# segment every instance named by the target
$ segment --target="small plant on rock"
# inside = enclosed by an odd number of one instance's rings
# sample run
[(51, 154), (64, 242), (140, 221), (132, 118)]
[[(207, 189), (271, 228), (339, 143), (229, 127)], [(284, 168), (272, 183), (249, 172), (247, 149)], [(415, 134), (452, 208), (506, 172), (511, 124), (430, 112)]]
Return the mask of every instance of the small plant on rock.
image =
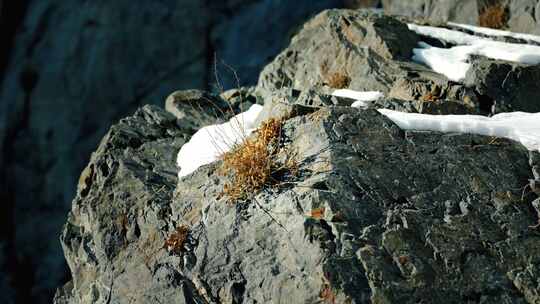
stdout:
[(351, 81), (351, 78), (347, 75), (343, 73), (339, 72), (337, 72), (330, 74), (327, 78), (327, 83), (331, 88), (338, 89), (343, 89), (348, 87)]
[(231, 177), (231, 181), (225, 184), (223, 194), (228, 197), (229, 201), (234, 201), (247, 198), (251, 194), (256, 192), (268, 185), (274, 184), (279, 181), (277, 175), (285, 171), (293, 171), (295, 164), (293, 157), (287, 157), (285, 161), (279, 161), (277, 156), (280, 152), (280, 140), (282, 128), (282, 120), (272, 118), (262, 123), (253, 136), (244, 140), (244, 141), (222, 156), (223, 162), (220, 172), (222, 175)]
[(480, 14), (478, 20), (478, 24), (483, 27), (493, 28), (496, 29), (500, 29), (506, 26), (507, 21), (508, 17), (507, 15), (506, 8), (502, 4), (498, 3), (485, 7)]

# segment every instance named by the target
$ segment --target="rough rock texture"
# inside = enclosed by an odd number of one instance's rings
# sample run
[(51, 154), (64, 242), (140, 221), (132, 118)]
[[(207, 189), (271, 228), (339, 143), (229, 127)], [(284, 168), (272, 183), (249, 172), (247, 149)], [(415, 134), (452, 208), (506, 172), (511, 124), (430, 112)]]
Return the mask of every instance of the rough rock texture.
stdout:
[[(134, 116), (124, 119), (109, 131), (79, 179), (76, 202), (93, 201), (90, 205), (75, 202), (70, 217), (70, 223), (65, 227), (62, 237), (66, 254), (66, 258), (74, 276), (73, 284), (78, 288), (89, 290), (88, 294), (80, 294), (82, 303), (107, 303), (98, 299), (107, 295), (112, 289), (121, 291), (120, 284), (130, 285), (129, 281), (123, 280), (112, 287), (112, 280), (105, 282), (102, 278), (95, 280), (99, 269), (114, 271), (115, 266), (103, 264), (99, 261), (110, 259), (118, 254), (130, 241), (149, 235), (147, 229), (154, 229), (154, 239), (139, 244), (140, 248), (135, 249), (138, 260), (136, 267), (144, 267), (143, 257), (152, 258), (151, 242), (159, 240), (159, 232), (162, 228), (155, 222), (156, 226), (138, 225), (139, 218), (148, 217), (157, 220), (167, 214), (167, 201), (171, 199), (170, 194), (176, 185), (176, 173), (174, 165), (177, 151), (186, 140), (187, 134), (181, 132), (177, 126), (175, 117), (156, 107), (146, 106), (136, 112)], [(130, 281), (146, 282), (147, 278), (135, 275)], [(106, 232), (97, 238), (91, 236), (92, 231), (101, 231)], [(154, 211), (148, 214), (143, 214), (143, 205)], [(127, 257), (118, 257), (120, 261), (128, 262)], [(71, 249), (79, 246), (81, 250), (73, 251)], [(127, 292), (124, 299), (129, 299)]]
[[(491, 138), (467, 135), (404, 132), (375, 111), (329, 106), (316, 108), (286, 121), (281, 141), (291, 151), (295, 151), (299, 161), (299, 172), (295, 178), (261, 191), (245, 202), (229, 205), (221, 195), (225, 181), (216, 171), (220, 163), (205, 166), (176, 184), (174, 155), (186, 138), (171, 115), (153, 107), (146, 107), (111, 128), (81, 176), (78, 192), (62, 236), (63, 247), (74, 279), (57, 293), (56, 303), (314, 303), (321, 300), (336, 303), (416, 303), (429, 299), (438, 303), (491, 303), (504, 298), (510, 303), (538, 302), (538, 262), (535, 254), (540, 250), (539, 232), (530, 227), (538, 221), (538, 196), (523, 189), (534, 178), (533, 169), (540, 155), (528, 152), (520, 145), (504, 140), (493, 143)], [(186, 243), (178, 253), (164, 248), (165, 240), (181, 224), (191, 229)], [(278, 99), (274, 104), (269, 96), (264, 107), (287, 104), (288, 100)], [(305, 102), (307, 98), (288, 96), (289, 103)]]
[(485, 58), (480, 57), (473, 60), (473, 65), (467, 74), (465, 83), (475, 87), (481, 99), (493, 101), (493, 112), (502, 112), (512, 110), (521, 110), (529, 112), (540, 112), (540, 81), (540, 65), (530, 66), (500, 61), (489, 60)]
[(333, 86), (330, 80), (334, 74), (340, 74), (350, 78), (348, 87), (359, 90), (371, 88), (387, 92), (394, 79), (406, 74), (395, 60), (410, 58), (414, 47), (419, 39), (416, 34), (408, 30), (406, 25), (392, 18), (364, 12), (329, 10), (310, 20), (293, 39), (290, 46), (281, 53), (270, 65), (266, 66), (259, 79), (259, 87), (266, 88), (270, 90), (285, 86), (300, 88), (320, 86)]
[[(537, 79), (540, 72), (540, 65), (526, 66), (514, 63), (497, 61), (481, 57), (471, 59), (474, 64), (470, 70), (464, 84), (455, 83), (421, 65), (410, 61), (412, 49), (417, 46), (417, 42), (425, 39), (408, 30), (405, 24), (393, 18), (369, 12), (334, 10), (328, 10), (309, 21), (292, 40), (290, 46), (281, 52), (273, 62), (264, 68), (259, 78), (258, 88), (272, 91), (287, 85), (297, 89), (310, 88), (318, 88), (327, 92), (335, 87), (331, 80), (337, 74), (348, 78), (347, 88), (358, 90), (380, 90), (389, 98), (380, 102), (377, 106), (423, 113), (494, 113), (511, 110), (516, 110), (533, 112), (540, 111), (540, 89)], [(443, 42), (430, 38), (429, 43), (444, 46)]]
[[(491, 303), (504, 299), (509, 303), (537, 303), (540, 299), (537, 253), (540, 249), (538, 224), (540, 214), (539, 179), (540, 154), (510, 141), (470, 135), (405, 132), (374, 110), (350, 109), (351, 100), (329, 96), (330, 84), (325, 82), (325, 74), (345, 70), (350, 80), (347, 87), (366, 90), (381, 89), (389, 96), (370, 107), (388, 107), (413, 112), (480, 113), (502, 108), (535, 108), (529, 94), (512, 89), (512, 82), (489, 75), (491, 68), (499, 66), (509, 76), (508, 64), (475, 57), (475, 66), (466, 84), (453, 83), (409, 60), (410, 52), (419, 39), (399, 21), (370, 13), (341, 10), (325, 11), (305, 25), (291, 43), (261, 74), (258, 87), (229, 91), (219, 97), (199, 91), (180, 91), (171, 95), (165, 105), (179, 120), (157, 108), (147, 107), (114, 126), (101, 143), (81, 177), (80, 186), (61, 239), (73, 279), (56, 293), (55, 303), (367, 303)], [(196, 111), (196, 104), (224, 104), (224, 98), (238, 107), (245, 101), (265, 103), (259, 121), (274, 117), (287, 117), (279, 140), (285, 154), (295, 155), (298, 164), (297, 173), (289, 178), (279, 175), (274, 185), (254, 193), (245, 201), (229, 204), (223, 194), (227, 178), (218, 173), (220, 162), (203, 167), (176, 183), (174, 155), (198, 125), (219, 119), (220, 112)], [(535, 67), (513, 67), (522, 78), (524, 88), (534, 87)], [(177, 247), (171, 247), (172, 236), (182, 240)]]
[[(217, 96), (199, 91), (179, 91), (170, 96), (165, 106), (174, 116), (154, 106), (146, 106), (110, 129), (80, 176), (78, 190), (60, 239), (73, 279), (57, 291), (54, 303), (458, 303), (540, 303), (540, 227), (540, 152), (530, 152), (516, 142), (481, 136), (427, 132), (405, 132), (372, 108), (388, 107), (413, 112), (446, 113), (491, 113), (509, 109), (535, 110), (539, 102), (523, 90), (532, 88), (539, 66), (521, 66), (478, 58), (465, 84), (455, 83), (410, 60), (410, 51), (421, 38), (396, 19), (362, 11), (330, 10), (316, 16), (302, 28), (289, 45), (261, 74), (257, 87), (232, 90)], [(273, 185), (254, 192), (247, 200), (232, 203), (222, 194), (228, 181), (219, 171), (221, 161), (200, 168), (191, 175), (176, 180), (175, 154), (199, 125), (223, 118), (211, 108), (196, 112), (197, 104), (208, 105), (209, 100), (219, 105), (229, 100), (237, 110), (244, 102), (265, 104), (259, 120), (275, 117), (285, 117), (279, 143), (282, 152), (276, 155), (276, 160), (292, 154), (298, 163), (294, 174), (275, 174)], [(351, 100), (329, 96), (337, 72), (346, 72), (345, 87), (362, 90), (381, 90), (388, 96), (366, 109), (350, 108)]]
[(403, 15), (418, 18), (425, 18), (437, 22), (441, 22), (452, 21), (469, 24), (477, 24), (479, 12), (479, 2), (484, 2), (481, 0), (451, 0), (445, 1), (423, 0), (400, 1), (390, 0), (382, 0), (384, 9), (386, 13), (396, 15)]
[(382, 0), (382, 4), (386, 13), (396, 15), (403, 15), (416, 18), (425, 18), (435, 22), (442, 22), (451, 21), (468, 24), (477, 25), (479, 20), (479, 16), (486, 7), (499, 4), (505, 8), (506, 23), (503, 28), (513, 31), (540, 35), (540, 0), (520, 0), (516, 1), (508, 0), (446, 0), (442, 1), (432, 0), (410, 0), (406, 1), (386, 0)]
[[(0, 86), (0, 213), (0, 303), (11, 303), (16, 298), (21, 302), (50, 303), (55, 286), (68, 279), (68, 272), (62, 257), (58, 236), (67, 210), (75, 192), (74, 182), (101, 138), (111, 124), (143, 104), (160, 104), (169, 93), (176, 89), (188, 88), (209, 89), (216, 82), (213, 63), (216, 57), (220, 86), (227, 88), (237, 85), (234, 75), (222, 62), (236, 69), (241, 84), (254, 84), (260, 69), (285, 46), (296, 27), (313, 14), (325, 8), (340, 6), (342, 1), (334, 0), (311, 1), (238, 0), (218, 1), (187, 0), (145, 1), (102, 1), (18, 0), (1, 2), (2, 22), (3, 44), (16, 34), (13, 47), (1, 52), (2, 82)], [(8, 22), (4, 25), (5, 19), (20, 23), (18, 27)]]

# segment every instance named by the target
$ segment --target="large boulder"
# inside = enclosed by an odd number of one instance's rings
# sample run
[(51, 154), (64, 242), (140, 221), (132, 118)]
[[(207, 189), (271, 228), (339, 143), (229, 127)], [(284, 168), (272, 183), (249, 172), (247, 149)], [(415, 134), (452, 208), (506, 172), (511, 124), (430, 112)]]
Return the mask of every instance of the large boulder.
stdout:
[[(156, 108), (146, 107), (111, 128), (81, 176), (78, 191), (62, 235), (62, 244), (74, 279), (57, 292), (56, 303), (311, 303), (326, 301), (330, 303), (416, 303), (428, 300), (439, 303), (492, 302), (504, 298), (513, 303), (534, 303), (538, 301), (537, 232), (533, 227), (538, 221), (538, 196), (525, 187), (533, 180), (540, 155), (514, 142), (479, 136), (403, 131), (376, 111), (317, 104), (326, 97), (313, 93), (287, 96), (283, 90), (275, 97), (292, 107), (299, 102), (304, 109), (284, 122), (281, 138), (282, 148), (294, 153), (298, 162), (297, 174), (254, 193), (248, 200), (231, 203), (222, 195), (227, 178), (218, 173), (221, 162), (205, 166), (176, 182), (174, 155), (185, 140), (173, 117)], [(171, 251), (169, 239), (184, 226), (185, 238), (180, 248)]]
[[(64, 218), (75, 192), (75, 181), (87, 162), (91, 153), (111, 124), (144, 104), (160, 104), (172, 90), (189, 88), (208, 89), (219, 79), (220, 87), (228, 88), (238, 86), (234, 76), (225, 64), (232, 66), (237, 72), (241, 84), (255, 84), (259, 70), (284, 47), (297, 26), (310, 16), (325, 8), (340, 6), (340, 0), (301, 1), (245, 0), (211, 1), (190, 0), (142, 1), (100, 1), (19, 0), (5, 1), (1, 4), (2, 21), (13, 19), (21, 25), (11, 30), (16, 35), (9, 56), (3, 51), (0, 60), (2, 71), (0, 89), (0, 208), (0, 302), (50, 303), (55, 286), (68, 279), (69, 273), (63, 259), (58, 237)], [(26, 7), (26, 15), (8, 10), (14, 6)], [(10, 37), (3, 37), (3, 42), (8, 42)]]
[[(195, 90), (174, 92), (165, 102), (168, 113), (154, 106), (143, 107), (111, 128), (84, 169), (60, 240), (73, 279), (57, 291), (55, 303), (63, 303), (342, 303), (490, 303), (505, 299), (511, 303), (539, 303), (538, 235), (540, 210), (540, 155), (513, 141), (474, 135), (403, 131), (375, 108), (390, 108), (410, 112), (455, 114), (460, 113), (488, 114), (509, 109), (535, 109), (534, 94), (515, 91), (533, 88), (538, 66), (527, 66), (481, 58), (470, 58), (473, 65), (464, 83), (456, 83), (411, 60), (411, 51), (424, 38), (409, 30), (404, 22), (370, 11), (328, 10), (311, 19), (293, 38), (290, 45), (261, 73), (257, 87), (234, 89), (218, 96)], [(274, 162), (287, 162), (292, 170), (273, 172), (271, 185), (252, 190), (243, 200), (231, 201), (226, 194), (231, 182), (221, 159), (177, 180), (175, 154), (197, 128), (208, 123), (223, 121), (228, 116), (225, 106), (236, 112), (250, 103), (264, 103), (259, 119), (282, 118)], [(380, 90), (387, 96), (362, 109), (350, 107), (352, 100), (330, 95), (336, 87), (360, 90)]]
[[(421, 64), (412, 61), (412, 50), (418, 47), (420, 41), (443, 47), (448, 43), (438, 39), (418, 35), (414, 32), (409, 30), (405, 22), (373, 11), (327, 10), (306, 23), (299, 33), (293, 37), (290, 45), (279, 54), (273, 62), (266, 66), (259, 77), (258, 86), (259, 90), (275, 91), (283, 87), (291, 87), (298, 90), (305, 90), (315, 88), (328, 93), (335, 89), (345, 88), (363, 91), (382, 91), (388, 98), (379, 102), (378, 107), (424, 113), (457, 114), (462, 113), (483, 114), (496, 113), (512, 110), (534, 112), (540, 111), (540, 88), (537, 80), (540, 72), (540, 65), (526, 65), (513, 62), (499, 61), (480, 56), (471, 58), (472, 67), (468, 71), (466, 79), (460, 83), (447, 79), (444, 75), (438, 74)], [(513, 41), (526, 44), (528, 41)], [(415, 22), (410, 19), (406, 22)]]

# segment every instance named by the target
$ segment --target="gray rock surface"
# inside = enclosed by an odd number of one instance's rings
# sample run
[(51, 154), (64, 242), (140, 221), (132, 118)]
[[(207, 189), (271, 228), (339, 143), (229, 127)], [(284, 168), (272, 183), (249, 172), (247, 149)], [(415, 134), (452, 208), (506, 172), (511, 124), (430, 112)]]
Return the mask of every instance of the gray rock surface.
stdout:
[(480, 57), (472, 60), (473, 64), (466, 76), (465, 83), (476, 88), (479, 98), (493, 103), (493, 112), (502, 112), (516, 110), (531, 112), (540, 112), (540, 81), (540, 65), (530, 66), (500, 61), (490, 60)]
[(406, 75), (406, 71), (401, 69), (398, 61), (410, 58), (414, 47), (419, 39), (416, 34), (408, 30), (405, 24), (391, 18), (367, 12), (329, 10), (320, 14), (305, 24), (300, 32), (293, 38), (289, 47), (283, 51), (270, 65), (266, 66), (259, 78), (258, 86), (270, 90), (286, 86), (290, 86), (297, 89), (321, 86), (332, 86), (331, 81), (332, 76), (336, 74), (351, 78), (347, 86), (352, 89), (363, 90), (370, 88), (387, 92), (395, 79)]
[[(537, 78), (540, 67), (475, 58), (465, 84), (456, 83), (410, 60), (412, 50), (421, 39), (397, 19), (374, 12), (330, 9), (314, 17), (299, 30), (290, 43), (260, 75), (257, 87), (238, 88), (216, 95), (196, 90), (174, 92), (166, 103), (167, 111), (148, 105), (111, 127), (83, 171), (60, 239), (72, 279), (56, 292), (55, 303), (415, 303), (430, 301), (441, 303), (491, 303), (504, 299), (510, 303), (538, 303), (540, 291), (537, 261), (540, 207), (540, 155), (510, 141), (471, 135), (405, 132), (372, 109), (351, 109), (351, 100), (328, 96), (337, 85), (355, 90), (382, 90), (386, 96), (369, 107), (426, 113), (495, 113), (508, 110), (538, 111)], [(64, 17), (69, 8), (43, 1), (32, 7), (33, 15), (51, 28), (69, 28), (79, 40), (64, 52), (54, 51), (60, 64), (52, 65), (47, 52), (65, 44), (49, 31), (33, 36), (38, 24), (21, 34), (11, 70), (18, 78), (6, 77), (1, 94), (9, 124), (19, 128), (2, 131), (2, 178), (25, 189), (3, 193), (16, 205), (8, 205), (15, 221), (27, 225), (14, 230), (0, 256), (0, 265), (13, 261), (36, 282), (23, 299), (44, 299), (50, 284), (60, 285), (62, 264), (55, 258), (54, 239), (63, 203), (68, 200), (85, 154), (79, 151), (90, 151), (110, 121), (145, 102), (156, 103), (175, 89), (205, 87), (214, 76), (213, 45), (241, 49), (228, 53), (247, 75), (268, 58), (251, 59), (252, 53), (271, 54), (267, 47), (273, 36), (264, 36), (260, 45), (236, 43), (240, 37), (222, 38), (242, 31), (257, 37), (269, 27), (284, 31), (276, 16), (292, 23), (309, 13), (277, 12), (273, 1), (230, 1), (208, 4), (220, 12), (217, 17), (191, 14), (155, 4), (139, 7), (124, 4), (114, 13), (93, 2), (82, 14), (105, 18), (69, 27), (76, 17)], [(219, 162), (204, 167), (177, 181), (176, 152), (201, 125), (221, 121), (251, 103), (264, 103), (263, 118), (286, 115), (279, 145), (299, 161), (296, 175), (278, 175), (276, 184), (254, 193), (248, 200), (228, 205), (222, 194), (227, 178), (218, 174)], [(146, 27), (139, 38), (119, 45), (117, 39), (151, 14), (164, 14), (158, 24)], [(205, 39), (193, 38), (198, 47), (184, 47), (194, 31), (180, 40), (176, 31), (159, 31), (162, 25), (176, 29), (192, 28), (191, 22), (202, 27)], [(69, 78), (65, 88), (55, 88), (55, 77)], [(111, 65), (120, 67), (103, 80), (99, 71), (109, 70)], [(116, 27), (117, 34), (99, 30), (99, 24)], [(184, 241), (171, 251), (171, 238), (176, 235)], [(236, 81), (234, 75), (219, 80), (217, 87)], [(53, 125), (57, 121), (69, 121), (78, 128)], [(190, 60), (169, 50), (174, 49), (194, 55)], [(261, 28), (251, 28), (255, 15), (260, 17)], [(9, 285), (11, 278), (0, 277), (0, 287)], [(93, 62), (107, 53), (109, 62)], [(193, 11), (207, 7), (191, 3)], [(301, 1), (293, 5), (309, 10)], [(83, 52), (87, 61), (73, 55)], [(36, 212), (46, 216), (36, 221)], [(123, 90), (101, 89), (112, 86)]]
[(94, 149), (111, 124), (144, 104), (160, 104), (171, 91), (189, 88), (210, 89), (216, 81), (213, 63), (217, 58), (220, 86), (228, 88), (237, 86), (236, 79), (224, 63), (236, 69), (241, 84), (254, 84), (259, 70), (286, 45), (293, 30), (311, 15), (325, 8), (342, 5), (340, 0), (300, 1), (246, 0), (206, 1), (197, 0), (133, 1), (104, 1), (19, 0), (2, 2), (1, 11), (19, 4), (23, 8), (27, 2), (26, 16), (20, 16), (20, 26), (12, 31), (16, 34), (9, 58), (0, 58), (7, 65), (1, 76), (0, 93), (0, 210), (0, 303), (13, 303), (16, 299), (22, 303), (50, 303), (55, 288), (69, 277), (58, 239), (64, 217), (75, 192), (74, 182)]
[[(287, 48), (262, 71), (257, 87), (232, 90), (218, 96), (195, 90), (174, 92), (165, 102), (168, 113), (156, 107), (145, 107), (111, 128), (83, 172), (61, 239), (73, 279), (56, 293), (55, 304), (98, 303), (442, 303), (536, 303), (540, 301), (538, 257), (540, 229), (540, 153), (527, 151), (522, 145), (512, 141), (474, 135), (403, 131), (373, 108), (386, 107), (412, 112), (437, 113), (489, 113), (512, 109), (535, 109), (534, 90), (538, 66), (524, 66), (472, 57), (474, 65), (465, 84), (454, 83), (410, 60), (410, 51), (421, 38), (410, 32), (400, 21), (374, 13), (334, 9), (317, 15), (301, 29)], [(297, 163), (295, 172), (275, 172), (273, 183), (238, 202), (228, 202), (223, 191), (230, 180), (220, 172), (222, 161), (202, 167), (177, 181), (175, 159), (178, 149), (200, 125), (225, 119), (229, 113), (213, 110), (225, 107), (227, 100), (236, 112), (245, 103), (264, 103), (259, 122), (271, 118), (285, 118), (279, 138), (280, 152), (273, 156), (278, 163), (292, 154)], [(364, 109), (350, 108), (352, 100), (330, 96), (333, 82), (326, 77), (336, 71), (347, 71), (346, 87), (361, 90), (383, 90), (387, 96)]]
[(434, 22), (442, 22), (451, 21), (474, 25), (478, 25), (479, 16), (484, 8), (490, 5), (499, 3), (506, 9), (507, 21), (504, 28), (511, 31), (540, 35), (540, 0), (520, 0), (516, 1), (510, 0), (446, 0), (442, 1), (430, 0), (410, 0), (406, 1), (386, 0), (382, 0), (384, 11), (389, 14), (396, 15), (402, 15), (417, 18), (425, 18)]
[[(293, 38), (289, 47), (282, 51), (273, 62), (265, 67), (259, 78), (258, 88), (271, 91), (287, 85), (299, 90), (306, 88), (317, 88), (323, 91), (328, 91), (333, 87), (332, 78), (337, 74), (348, 78), (345, 88), (363, 91), (377, 90), (383, 92), (389, 98), (378, 103), (378, 107), (390, 108), (423, 113), (495, 113), (511, 110), (535, 112), (540, 110), (538, 80), (540, 65), (526, 66), (509, 62), (502, 62), (480, 57), (471, 59), (473, 65), (464, 84), (453, 82), (423, 66), (410, 60), (412, 49), (417, 46), (417, 42), (425, 39), (408, 30), (405, 24), (393, 18), (370, 12), (335, 10), (327, 10), (305, 24), (301, 31)], [(444, 42), (431, 38), (428, 43), (443, 46)]]
[[(61, 238), (68, 263), (74, 275), (73, 281), (57, 294), (57, 302), (61, 304), (69, 286), (82, 290), (76, 297), (82, 303), (107, 303), (101, 299), (114, 290), (124, 293), (126, 301), (131, 293), (136, 292), (139, 288), (129, 289), (130, 284), (139, 282), (145, 285), (149, 278), (139, 275), (113, 285), (112, 277), (106, 282), (95, 276), (102, 271), (124, 271), (114, 266), (101, 263), (106, 260), (111, 261), (115, 256), (127, 263), (129, 258), (117, 256), (132, 241), (148, 235), (148, 229), (153, 229), (155, 240), (139, 244), (140, 248), (136, 249), (138, 259), (134, 267), (144, 269), (144, 258), (153, 258), (152, 242), (160, 240), (159, 233), (163, 227), (154, 222), (155, 226), (150, 227), (138, 222), (147, 217), (157, 221), (168, 213), (167, 201), (171, 199), (171, 193), (176, 183), (176, 171), (174, 165), (177, 151), (186, 140), (187, 135), (177, 128), (175, 116), (153, 106), (146, 106), (136, 112), (134, 116), (122, 120), (107, 133), (98, 149), (93, 155), (90, 162), (81, 175), (78, 186), (77, 197)], [(94, 239), (92, 231), (105, 231), (100, 237)], [(81, 203), (89, 200), (94, 202), (94, 207)], [(148, 206), (147, 214), (143, 214), (142, 206)], [(76, 252), (71, 250), (81, 246)]]
[[(155, 107), (146, 107), (111, 128), (82, 174), (79, 189), (62, 236), (62, 243), (74, 279), (57, 292), (55, 303), (315, 303), (416, 303), (428, 300), (440, 303), (489, 303), (504, 299), (511, 303), (534, 303), (538, 301), (537, 273), (538, 231), (531, 227), (538, 222), (538, 195), (524, 189), (534, 177), (540, 154), (526, 151), (520, 144), (480, 136), (403, 131), (376, 111), (318, 104), (327, 97), (313, 93), (288, 94), (283, 90), (264, 101), (269, 114), (273, 106), (290, 107), (312, 105), (311, 109), (286, 120), (280, 144), (288, 151), (294, 151), (299, 162), (298, 174), (256, 193), (249, 200), (231, 204), (221, 195), (226, 179), (216, 172), (220, 162), (205, 166), (176, 183), (174, 157), (185, 137), (172, 116)], [(181, 225), (189, 227), (189, 236), (179, 252), (169, 251), (164, 247), (166, 239)]]

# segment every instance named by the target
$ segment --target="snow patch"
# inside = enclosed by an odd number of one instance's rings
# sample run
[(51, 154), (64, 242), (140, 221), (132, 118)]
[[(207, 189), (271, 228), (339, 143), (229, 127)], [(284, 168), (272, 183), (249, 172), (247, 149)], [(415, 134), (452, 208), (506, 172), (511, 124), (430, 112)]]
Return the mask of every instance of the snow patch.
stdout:
[(473, 46), (458, 46), (448, 49), (434, 47), (426, 43), (419, 43), (420, 48), (413, 49), (413, 61), (425, 64), (437, 73), (445, 75), (449, 79), (458, 82), (464, 79), (471, 65), (467, 61), (469, 56), (472, 52)]
[(540, 151), (540, 113), (511, 112), (498, 114), (491, 117), (487, 117), (478, 115), (438, 115), (407, 113), (385, 109), (377, 110), (405, 130), (429, 131), (448, 132), (456, 132), (498, 137), (510, 139), (519, 142), (529, 150), (535, 150)]
[[(535, 150), (540, 151), (540, 113), (511, 112), (498, 114), (491, 117), (476, 115), (439, 115), (407, 113), (386, 109), (378, 109), (378, 112), (387, 117), (404, 130), (448, 132), (456, 132), (498, 137), (510, 139), (519, 142), (529, 150)], [(177, 157), (177, 164), (180, 169), (178, 174), (179, 178), (189, 175), (201, 166), (212, 163), (246, 138), (257, 128), (256, 120), (263, 107), (255, 104), (247, 111), (237, 115), (225, 123), (221, 124), (206, 126), (197, 131), (187, 143), (182, 146)], [(334, 96), (350, 98), (357, 100), (350, 106), (355, 107), (365, 107), (370, 102), (384, 97), (383, 93), (376, 91), (370, 91), (364, 92), (345, 89), (333, 91)]]
[(179, 178), (190, 174), (200, 167), (218, 160), (220, 156), (229, 151), (236, 145), (240, 143), (252, 133), (256, 128), (255, 121), (262, 109), (262, 105), (254, 104), (246, 111), (235, 116), (225, 123), (207, 126), (200, 129), (195, 133), (187, 143), (182, 146), (177, 156), (177, 166), (181, 168), (178, 174)]
[(442, 48), (434, 47), (424, 42), (419, 43), (419, 48), (413, 49), (413, 60), (425, 64), (438, 73), (445, 75), (448, 79), (459, 82), (463, 80), (470, 66), (468, 60), (471, 55), (479, 55), (498, 60), (502, 60), (526, 64), (540, 64), (540, 46), (501, 42), (479, 37), (453, 30), (428, 26), (423, 26), (412, 24), (408, 24), (408, 28), (420, 34), (458, 45), (450, 48)]
[(451, 22), (447, 22), (448, 25), (459, 28), (471, 31), (473, 32), (490, 36), (503, 37), (509, 37), (531, 41), (535, 42), (540, 43), (540, 36), (530, 34), (518, 33), (507, 31), (482, 27), (471, 25)]
[(479, 39), (485, 39), (479, 37), (458, 31), (442, 28), (430, 26), (423, 26), (415, 24), (407, 24), (408, 28), (413, 31), (421, 35), (430, 37), (454, 44), (462, 45), (467, 44), (472, 44)]
[(340, 89), (333, 91), (332, 96), (348, 98), (356, 100), (351, 106), (360, 108), (367, 107), (371, 101), (375, 101), (384, 97), (383, 93), (379, 91), (358, 91), (347, 89)]
[[(439, 115), (408, 113), (385, 109), (378, 109), (378, 112), (387, 117), (404, 130), (451, 132), (467, 133), (488, 136), (492, 136), (510, 139), (521, 143), (529, 150), (536, 150), (540, 151), (540, 113), (512, 112), (497, 114), (491, 117), (476, 115)], [(335, 90), (331, 95), (352, 98), (362, 102), (379, 99), (385, 96), (381, 92), (373, 91), (366, 92), (350, 90)]]

